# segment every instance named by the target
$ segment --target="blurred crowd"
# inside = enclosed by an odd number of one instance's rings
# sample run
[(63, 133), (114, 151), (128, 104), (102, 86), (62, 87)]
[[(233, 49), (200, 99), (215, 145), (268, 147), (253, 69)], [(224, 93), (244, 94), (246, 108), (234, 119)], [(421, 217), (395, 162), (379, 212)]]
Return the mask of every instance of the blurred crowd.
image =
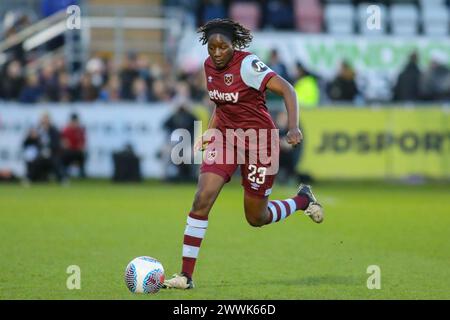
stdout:
[(174, 75), (169, 64), (151, 64), (146, 56), (133, 53), (129, 53), (125, 58), (121, 66), (114, 65), (110, 60), (94, 57), (87, 62), (85, 70), (76, 78), (67, 73), (63, 56), (47, 63), (36, 72), (27, 73), (19, 60), (13, 60), (1, 70), (2, 80), (0, 84), (0, 99), (6, 101), (16, 101), (24, 103), (51, 102), (104, 102), (131, 101), (144, 103), (149, 102), (165, 102), (191, 95), (194, 99), (198, 97), (201, 85), (198, 75)]
[[(93, 56), (85, 64), (84, 68), (75, 73), (69, 73), (64, 56), (60, 55), (31, 69), (30, 64), (33, 60), (33, 52), (24, 53), (20, 44), (11, 48), (6, 52), (8, 59), (6, 63), (0, 64), (0, 101), (10, 101), (32, 104), (41, 102), (56, 103), (87, 102), (103, 102), (108, 103), (125, 101), (142, 103), (165, 102), (179, 103), (192, 102), (208, 105), (209, 101), (205, 89), (204, 70), (188, 71), (177, 70), (172, 63), (161, 61), (151, 61), (147, 55), (134, 52), (127, 53), (121, 62), (102, 56)], [(446, 56), (432, 55), (431, 62), (424, 69), (419, 66), (417, 53), (413, 51), (396, 78), (383, 85), (388, 93), (381, 98), (378, 94), (368, 96), (366, 85), (361, 79), (368, 76), (359, 74), (349, 61), (341, 61), (336, 74), (331, 78), (323, 78), (316, 71), (306, 68), (300, 60), (296, 64), (294, 70), (288, 68), (275, 49), (265, 61), (272, 69), (285, 78), (294, 86), (298, 94), (300, 106), (313, 107), (322, 104), (331, 104), (341, 102), (361, 104), (374, 102), (405, 101), (450, 101), (450, 71)], [(165, 5), (185, 6), (188, 11), (196, 12), (197, 20), (200, 24), (214, 16), (227, 16), (231, 1), (216, 0), (200, 1), (166, 0)], [(274, 25), (277, 29), (290, 28), (284, 25), (293, 1), (267, 1), (261, 2), (265, 13), (264, 25)], [(20, 32), (30, 23), (30, 18), (24, 12), (14, 11), (6, 14), (3, 24), (4, 38)], [(76, 0), (41, 0), (41, 17), (50, 15), (67, 6), (79, 2)], [(49, 50), (62, 45), (61, 38), (47, 44)]]
[(292, 0), (273, 0), (253, 1), (231, 0), (165, 0), (164, 3), (168, 6), (173, 6), (182, 7), (192, 21), (190, 23), (197, 27), (214, 18), (224, 18), (233, 16), (237, 19), (237, 16), (246, 20), (246, 25), (253, 30), (260, 29), (276, 29), (280, 30), (295, 29), (294, 5)]
[[(0, 87), (0, 101), (14, 101), (29, 104), (44, 102), (56, 103), (61, 102), (116, 102), (123, 101), (144, 103), (161, 102), (171, 102), (182, 103), (189, 101), (207, 104), (208, 98), (206, 94), (203, 70), (188, 73), (176, 70), (168, 63), (151, 63), (145, 54), (128, 53), (120, 66), (105, 58), (93, 57), (87, 62), (85, 69), (77, 79), (66, 72), (64, 57), (58, 58), (46, 64), (36, 72), (26, 73), (23, 64), (17, 59), (5, 64), (0, 72), (1, 76)], [(279, 57), (277, 51), (273, 50), (267, 63), (272, 69), (285, 78), (295, 87), (301, 106), (310, 107), (325, 103), (362, 101), (368, 102), (357, 80), (357, 73), (348, 61), (342, 61), (336, 75), (331, 79), (324, 79), (312, 70), (308, 70), (300, 61), (296, 65), (295, 70), (289, 72), (286, 66)], [(450, 70), (445, 61), (438, 56), (433, 56), (428, 67), (423, 70), (419, 66), (417, 53), (413, 52), (396, 79), (390, 86), (392, 101), (450, 101)]]
[(85, 171), (86, 151), (86, 135), (84, 127), (81, 125), (77, 114), (72, 114), (68, 122), (61, 131), (52, 123), (50, 115), (45, 112), (42, 116), (37, 126), (31, 128), (24, 139), (22, 146), (24, 159), (26, 164), (26, 182), (47, 181), (53, 175), (59, 183), (67, 183), (68, 178), (71, 174), (70, 169), (75, 167), (78, 171), (78, 175), (82, 178), (86, 177)]
[[(186, 0), (163, 0), (164, 4), (169, 7), (183, 8), (183, 18), (187, 24), (197, 27), (214, 18), (224, 18), (228, 17), (241, 22), (253, 31), (258, 30), (295, 30), (307, 33), (314, 33), (333, 32), (337, 30), (346, 34), (365, 33), (366, 24), (365, 20), (367, 5), (377, 5), (380, 9), (381, 13), (386, 15), (384, 32), (391, 33), (401, 32), (397, 23), (405, 25), (411, 24), (413, 28), (411, 32), (415, 34), (419, 33), (432, 34), (437, 31), (430, 31), (436, 26), (433, 22), (443, 19), (442, 26), (444, 31), (438, 31), (441, 35), (448, 34), (448, 28), (444, 28), (448, 21), (448, 15), (437, 12), (448, 10), (450, 5), (450, 0), (332, 0)], [(426, 7), (436, 9), (433, 15), (436, 20), (421, 17), (420, 11)], [(340, 20), (345, 20), (345, 28), (341, 30)], [(433, 27), (427, 28), (430, 22)]]
[[(77, 73), (69, 73), (64, 55), (57, 55), (36, 67), (32, 66), (33, 52), (25, 54), (20, 44), (7, 49), (7, 60), (0, 62), (0, 102), (19, 102), (31, 106), (37, 103), (71, 103), (82, 102), (111, 104), (117, 102), (130, 102), (148, 104), (164, 102), (177, 106), (176, 110), (163, 125), (168, 135), (176, 128), (184, 128), (193, 131), (192, 122), (197, 119), (209, 122), (208, 106), (212, 105), (206, 92), (205, 76), (202, 69), (184, 71), (168, 61), (153, 61), (145, 54), (129, 51), (119, 63), (110, 56), (92, 56)], [(86, 147), (86, 133), (76, 114), (71, 115), (66, 126), (60, 130), (52, 124), (49, 114), (44, 114), (36, 127), (30, 129), (23, 141), (23, 151), (27, 172), (26, 181), (46, 181), (52, 175), (61, 183), (67, 183), (70, 172), (74, 167), (80, 177), (85, 177)], [(379, 101), (366, 95), (367, 91), (361, 79), (366, 75), (360, 75), (350, 61), (341, 61), (337, 67), (337, 72), (330, 78), (325, 78), (299, 61), (293, 67), (288, 67), (275, 48), (263, 61), (276, 72), (291, 83), (296, 90), (300, 107), (311, 108), (326, 104), (363, 104)], [(395, 79), (388, 81), (389, 101), (393, 102), (450, 101), (450, 70), (446, 56), (433, 55), (427, 67), (419, 64), (420, 57), (417, 52), (411, 52)], [(259, 1), (263, 15), (254, 29), (296, 29), (291, 6), (293, 1), (275, 0)], [(166, 5), (184, 6), (193, 16), (194, 25), (198, 26), (212, 18), (230, 16), (231, 4), (240, 1), (212, 0), (197, 1), (165, 0)], [(302, 148), (293, 149), (282, 145), (280, 159), (280, 181), (289, 182), (297, 173), (297, 166), (303, 154)], [(137, 163), (132, 171), (128, 166), (138, 160), (131, 145), (114, 155), (115, 171), (114, 180), (127, 180), (121, 172), (134, 172), (132, 179), (141, 179)], [(13, 11), (5, 16), (3, 22), (3, 38), (9, 37), (29, 26), (33, 19), (23, 12)], [(168, 180), (191, 180), (195, 178), (195, 169), (191, 166), (174, 166), (166, 159), (167, 166), (165, 175)], [(42, 0), (39, 18), (46, 17), (69, 5), (78, 3), (78, 0)], [(270, 111), (282, 135), (287, 129), (286, 113), (278, 109)], [(61, 46), (64, 39), (58, 38), (46, 44), (45, 50), (49, 51)], [(268, 93), (269, 106), (274, 99), (281, 99)], [(168, 150), (161, 150), (161, 158), (167, 158)], [(200, 106), (203, 113), (194, 111), (192, 105)]]

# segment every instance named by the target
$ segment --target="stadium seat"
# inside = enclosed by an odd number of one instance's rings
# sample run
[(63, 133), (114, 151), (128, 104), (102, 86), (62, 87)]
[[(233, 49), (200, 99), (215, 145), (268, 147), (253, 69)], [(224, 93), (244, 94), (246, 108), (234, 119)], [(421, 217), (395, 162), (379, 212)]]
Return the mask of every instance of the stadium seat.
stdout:
[(288, 1), (272, 0), (268, 0), (263, 7), (264, 17), (265, 15), (264, 28), (292, 30), (294, 27), (294, 11), (292, 7), (292, 4)]
[(446, 0), (419, 0), (419, 3), (422, 9), (428, 7), (445, 6), (445, 4)]
[(261, 19), (261, 9), (257, 2), (242, 2), (239, 1), (231, 3), (229, 10), (229, 14), (230, 18), (240, 23), (247, 28), (251, 30), (256, 30), (259, 28)]
[(352, 3), (352, 0), (326, 0), (323, 2), (331, 4), (332, 3), (337, 4), (335, 3), (343, 4), (341, 3), (350, 4)]
[(422, 13), (422, 20), (423, 30), (426, 35), (433, 36), (439, 36), (448, 35), (449, 31), (449, 24), (450, 20), (449, 16), (450, 14), (448, 9), (444, 6), (428, 6), (423, 8)]
[(369, 18), (373, 11), (369, 10), (369, 12), (367, 11), (369, 7), (374, 3), (362, 3), (357, 6), (357, 22), (359, 33), (366, 35), (376, 35), (385, 34), (386, 32), (388, 17), (388, 12), (386, 6), (382, 4), (375, 4), (380, 10), (380, 29), (369, 29), (367, 23)]
[(327, 28), (328, 32), (332, 34), (350, 34), (354, 33), (354, 25), (355, 11), (353, 5), (344, 3), (342, 4), (328, 4), (325, 6), (324, 15)]
[(302, 32), (311, 33), (317, 33), (322, 32), (322, 24), (323, 14), (322, 7), (319, 0), (294, 0), (294, 5), (295, 25), (296, 29)]
[(204, 6), (203, 11), (201, 19), (202, 17), (202, 23), (204, 23), (210, 20), (217, 18), (225, 18), (227, 14), (225, 6), (221, 3), (213, 4), (215, 3), (208, 3)]
[(419, 16), (417, 7), (413, 4), (393, 4), (390, 8), (390, 21), (392, 33), (396, 35), (408, 36), (409, 35), (416, 35), (418, 31), (418, 22)]

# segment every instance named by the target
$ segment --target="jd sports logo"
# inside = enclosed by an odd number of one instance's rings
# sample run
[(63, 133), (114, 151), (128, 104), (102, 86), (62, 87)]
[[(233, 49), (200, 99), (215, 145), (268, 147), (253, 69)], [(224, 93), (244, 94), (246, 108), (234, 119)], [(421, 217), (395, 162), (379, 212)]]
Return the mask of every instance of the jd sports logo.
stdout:
[(426, 132), (420, 133), (409, 131), (397, 134), (393, 134), (384, 132), (375, 133), (363, 132), (352, 134), (340, 131), (335, 132), (324, 132), (322, 135), (320, 145), (314, 150), (318, 153), (337, 153), (356, 152), (360, 153), (381, 152), (397, 146), (402, 152), (407, 153), (421, 152), (421, 151), (442, 153), (448, 150), (448, 145), (450, 142), (450, 132)]
[(268, 69), (268, 67), (262, 62), (257, 59), (256, 59), (252, 61), (252, 66), (254, 70), (258, 72), (262, 72)]

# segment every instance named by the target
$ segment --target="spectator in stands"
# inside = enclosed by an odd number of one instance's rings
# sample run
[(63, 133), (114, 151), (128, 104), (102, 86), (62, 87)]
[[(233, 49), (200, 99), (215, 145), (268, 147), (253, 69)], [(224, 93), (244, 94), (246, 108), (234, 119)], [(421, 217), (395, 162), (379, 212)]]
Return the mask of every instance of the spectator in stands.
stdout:
[(106, 77), (105, 77), (104, 73), (106, 68), (104, 63), (102, 59), (98, 57), (93, 57), (87, 62), (86, 67), (86, 71), (89, 75), (91, 80), (91, 84), (99, 91), (100, 89), (103, 85)]
[(6, 67), (6, 74), (2, 75), (2, 79), (0, 83), (1, 85), (1, 95), (2, 99), (7, 100), (18, 100), (25, 82), (24, 78), (22, 65), (20, 64), (19, 60), (12, 60)]
[(99, 96), (99, 89), (96, 88), (92, 83), (92, 82), (91, 78), (89, 74), (85, 73), (81, 77), (80, 83), (79, 83), (74, 92), (74, 96), (75, 96), (77, 101), (88, 102), (92, 102), (97, 100)]
[(149, 60), (147, 56), (143, 54), (142, 54), (138, 56), (136, 63), (136, 70), (137, 68), (139, 78), (140, 78), (147, 82), (148, 85), (150, 85), (152, 80), (152, 76), (150, 70), (150, 65)]
[(148, 56), (147, 56), (143, 54), (138, 56), (137, 63), (137, 69), (139, 78), (144, 80), (147, 88), (147, 91), (148, 101), (152, 100), (152, 91), (151, 89), (153, 86), (154, 77), (151, 71), (150, 62)]
[(400, 72), (393, 90), (393, 97), (395, 101), (415, 101), (419, 99), (419, 83), (421, 75), (421, 72), (418, 65), (418, 57), (416, 51), (410, 55), (409, 60), (404, 69)]
[(133, 100), (134, 102), (145, 103), (149, 102), (150, 100), (149, 92), (147, 84), (145, 80), (141, 78), (136, 78), (133, 83), (132, 91), (133, 95)]
[(73, 89), (70, 84), (70, 78), (68, 73), (64, 72), (63, 72), (58, 75), (58, 79), (57, 90), (58, 88), (57, 96), (58, 101), (67, 103), (73, 101)]
[(23, 154), (26, 165), (26, 176), (25, 180), (27, 183), (41, 180), (45, 180), (47, 168), (43, 167), (43, 163), (41, 157), (41, 146), (38, 133), (36, 129), (32, 127), (29, 131), (22, 145), (23, 149)]
[(153, 63), (150, 67), (150, 73), (153, 80), (165, 78), (163, 77), (167, 75), (164, 74), (164, 66), (159, 63)]
[(339, 72), (335, 79), (330, 83), (328, 84), (327, 91), (328, 95), (331, 100), (340, 101), (352, 101), (357, 97), (358, 91), (355, 80), (355, 73), (354, 71), (348, 62), (344, 60), (341, 64)]
[(204, 89), (206, 87), (205, 80), (206, 82), (205, 77), (203, 72), (199, 72), (192, 74), (187, 78), (187, 82), (190, 87), (191, 97), (193, 101), (199, 102), (203, 100), (206, 94), (206, 93)]
[(51, 122), (49, 114), (45, 113), (41, 118), (37, 131), (39, 136), (39, 143), (41, 147), (41, 154), (43, 165), (43, 167), (48, 168), (54, 175), (58, 182), (63, 183), (67, 181), (64, 173), (61, 161), (61, 143), (60, 134), (58, 130)]
[(194, 136), (194, 123), (197, 119), (192, 113), (188, 105), (186, 104), (180, 104), (177, 109), (165, 122), (163, 126), (170, 133), (179, 128), (188, 130), (192, 137)]
[(114, 74), (109, 77), (109, 78), (108, 82), (103, 86), (99, 95), (99, 100), (103, 102), (115, 102), (120, 101), (121, 86), (119, 74)]
[(121, 99), (131, 101), (134, 99), (133, 88), (133, 84), (135, 79), (139, 77), (139, 73), (137, 69), (137, 55), (134, 52), (128, 53), (124, 62), (124, 66), (120, 72), (121, 88)]
[(290, 82), (290, 77), (287, 71), (287, 69), (285, 65), (281, 60), (278, 53), (277, 49), (272, 49), (270, 55), (270, 59), (268, 64), (271, 69), (279, 75)]
[[(185, 104), (181, 104), (175, 112), (164, 122), (163, 126), (166, 131), (169, 135), (176, 129), (184, 129), (189, 131), (190, 137), (194, 137), (194, 123), (197, 119), (194, 115), (189, 109), (189, 106)], [(168, 163), (167, 177), (169, 180), (176, 181), (195, 181), (194, 172), (194, 166), (189, 164), (183, 163), (175, 167), (170, 159), (170, 156), (167, 156), (167, 165)], [(167, 151), (166, 155), (170, 155), (170, 148), (164, 150)]]
[(42, 87), (44, 97), (44, 101), (53, 102), (58, 102), (59, 98), (58, 80), (58, 76), (55, 71), (54, 67), (51, 63), (47, 63), (42, 69), (40, 73), (40, 83)]
[(267, 0), (265, 6), (264, 10), (265, 20), (264, 27), (271, 29), (294, 29), (294, 16), (293, 11), (292, 1), (286, 0)]
[(298, 101), (300, 108), (311, 108), (315, 107), (319, 104), (320, 100), (320, 91), (317, 77), (310, 72), (298, 61), (296, 65), (297, 79), (294, 84), (294, 88), (297, 94)]
[(431, 58), (430, 63), (428, 69), (424, 73), (421, 82), (420, 87), (422, 91), (422, 95), (425, 100), (450, 100), (450, 78), (449, 59), (446, 55), (439, 53), (434, 53)]
[(58, 74), (65, 72), (66, 72), (66, 61), (64, 57), (62, 56), (54, 56), (56, 57), (52, 58), (52, 63), (51, 61), (55, 73)]
[(167, 102), (171, 100), (171, 96), (168, 89), (166, 83), (161, 79), (159, 79), (153, 82), (152, 93), (152, 98), (153, 102)]
[[(282, 183), (287, 183), (298, 184), (296, 168), (300, 159), (303, 149), (303, 143), (299, 145), (294, 148), (284, 139), (280, 139), (280, 146), (279, 169), (279, 173), (277, 179)], [(288, 117), (286, 112), (280, 112), (276, 115), (275, 120), (276, 124), (280, 131), (279, 132), (280, 137), (284, 137), (288, 131)]]
[(68, 170), (71, 165), (77, 165), (79, 169), (79, 174), (82, 179), (86, 177), (85, 171), (86, 149), (86, 136), (84, 127), (80, 123), (78, 115), (74, 113), (70, 116), (70, 120), (66, 127), (63, 129), (61, 135), (63, 151), (62, 154), (62, 161), (64, 169), (65, 175), (68, 176)]
[(30, 74), (27, 78), (25, 86), (22, 89), (20, 95), (19, 101), (22, 103), (28, 103), (26, 104), (36, 103), (39, 101), (43, 94), (42, 89), (39, 83), (39, 79), (37, 75), (35, 74)]
[(0, 183), (14, 183), (18, 181), (19, 180), (17, 176), (14, 174), (12, 170), (8, 169), (0, 169)]
[(123, 149), (112, 154), (114, 169), (114, 173), (112, 178), (114, 182), (140, 182), (142, 179), (142, 175), (140, 167), (140, 157), (136, 153), (131, 143), (126, 143)]
[(192, 99), (191, 98), (191, 90), (189, 84), (185, 81), (178, 81), (175, 86), (175, 94), (173, 98), (173, 102), (177, 105), (179, 105), (190, 104)]

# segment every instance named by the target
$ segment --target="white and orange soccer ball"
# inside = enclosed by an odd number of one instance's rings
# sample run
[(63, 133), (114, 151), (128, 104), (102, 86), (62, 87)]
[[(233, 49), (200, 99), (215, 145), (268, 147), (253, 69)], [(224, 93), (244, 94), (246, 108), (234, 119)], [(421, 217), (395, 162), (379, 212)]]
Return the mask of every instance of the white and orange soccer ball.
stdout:
[(146, 256), (142, 256), (134, 259), (127, 265), (125, 272), (125, 281), (129, 290), (134, 293), (142, 293), (153, 294), (158, 292), (161, 288), (164, 282), (165, 277), (163, 265), (156, 259)]

